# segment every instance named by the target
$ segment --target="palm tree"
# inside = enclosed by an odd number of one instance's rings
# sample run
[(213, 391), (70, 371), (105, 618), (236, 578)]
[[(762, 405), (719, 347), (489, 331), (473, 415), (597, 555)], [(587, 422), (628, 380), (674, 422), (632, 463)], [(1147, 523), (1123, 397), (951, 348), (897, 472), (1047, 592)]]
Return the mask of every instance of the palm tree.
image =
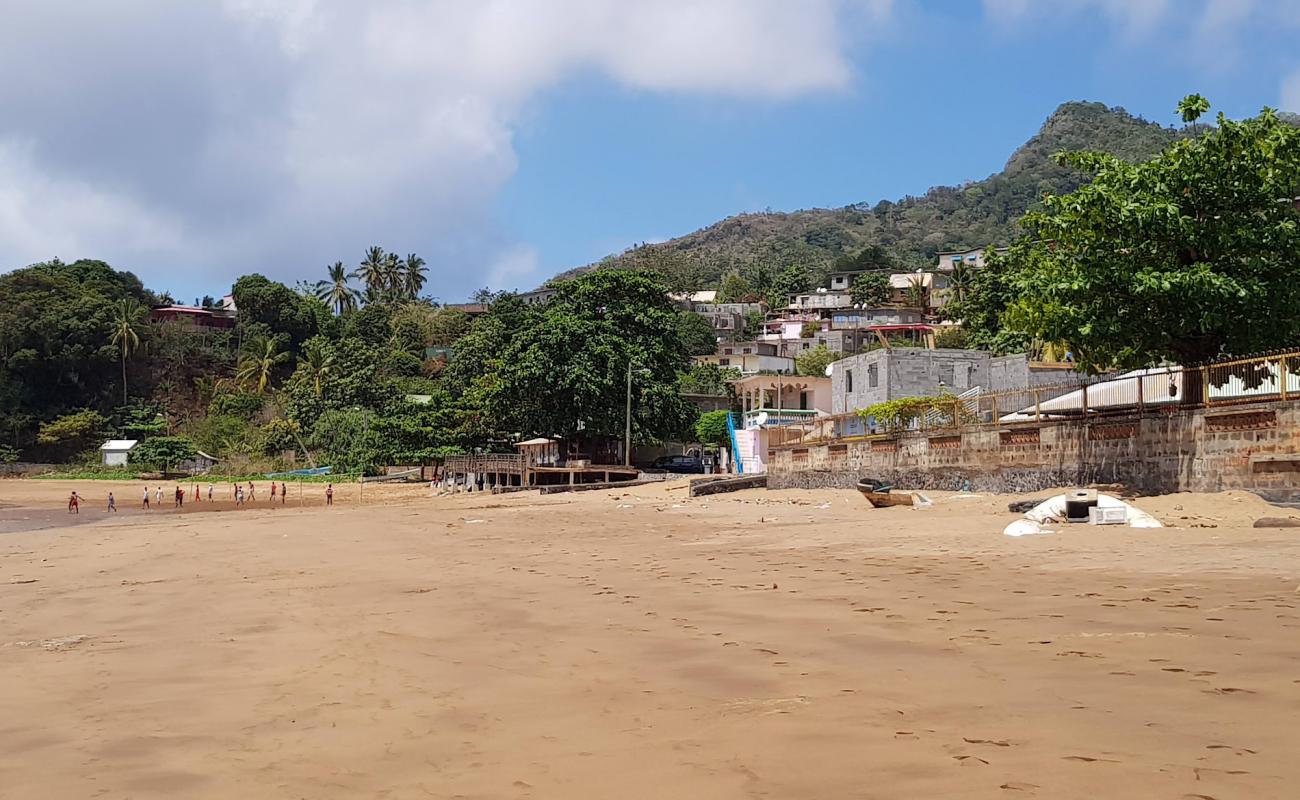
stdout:
[(323, 394), (323, 387), (325, 379), (332, 373), (335, 361), (333, 353), (326, 347), (325, 343), (317, 339), (307, 340), (299, 359), (299, 368), (306, 370), (311, 376), (315, 395), (320, 398)]
[(366, 252), (365, 257), (352, 275), (364, 284), (367, 301), (373, 301), (381, 298), (388, 283), (388, 269), (389, 259), (382, 247), (372, 246)]
[(349, 275), (343, 262), (339, 261), (328, 267), (328, 279), (319, 281), (315, 284), (315, 296), (333, 308), (340, 315), (349, 310), (355, 309), (358, 301), (359, 293), (349, 285)]
[(245, 387), (252, 387), (257, 395), (264, 394), (269, 387), (276, 367), (289, 360), (289, 353), (280, 352), (276, 340), (263, 337), (253, 337), (246, 341), (236, 375), (238, 381)]
[(954, 262), (948, 278), (948, 284), (955, 300), (961, 302), (970, 287), (974, 272), (963, 262)]
[(128, 358), (140, 345), (139, 330), (144, 314), (144, 307), (135, 298), (126, 298), (121, 300), (114, 310), (113, 325), (110, 343), (118, 348), (120, 353), (122, 374), (123, 406), (128, 404), (126, 362)]
[(403, 284), (401, 258), (395, 253), (389, 253), (386, 258), (385, 269), (385, 288), (386, 299), (394, 302), (401, 299)]
[(402, 268), (402, 278), (404, 294), (411, 300), (417, 299), (427, 280), (427, 269), (425, 260), (414, 253), (410, 253), (404, 261)]
[(910, 278), (908, 286), (905, 292), (906, 305), (911, 308), (924, 309), (927, 303), (928, 293), (928, 289), (925, 279), (923, 275), (918, 274)]

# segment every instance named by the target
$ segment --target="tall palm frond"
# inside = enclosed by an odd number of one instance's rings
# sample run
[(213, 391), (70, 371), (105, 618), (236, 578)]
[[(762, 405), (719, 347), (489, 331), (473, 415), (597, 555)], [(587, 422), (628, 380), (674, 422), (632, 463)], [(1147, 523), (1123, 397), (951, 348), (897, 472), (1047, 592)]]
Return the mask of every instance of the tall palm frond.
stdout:
[(353, 275), (363, 284), (367, 301), (381, 300), (389, 284), (388, 277), (388, 269), (389, 259), (382, 247), (372, 246), (367, 250), (364, 258), (358, 266)]
[(427, 281), (427, 269), (425, 260), (414, 253), (410, 253), (405, 259), (402, 265), (402, 273), (403, 291), (407, 298), (411, 300), (417, 299)]
[(251, 388), (257, 395), (265, 394), (273, 379), (276, 367), (286, 362), (290, 357), (288, 353), (280, 352), (276, 340), (263, 337), (253, 337), (246, 341), (236, 374), (238, 382), (246, 388)]
[(325, 381), (333, 374), (335, 359), (332, 350), (322, 341), (314, 339), (305, 343), (298, 362), (300, 369), (304, 369), (311, 377), (314, 392), (317, 397), (322, 397)]
[(123, 402), (124, 407), (128, 403), (126, 363), (129, 356), (138, 348), (140, 343), (139, 330), (143, 324), (144, 308), (135, 298), (125, 298), (120, 301), (114, 310), (112, 333), (110, 343), (118, 348), (121, 359)]
[(350, 276), (343, 262), (339, 261), (328, 267), (328, 279), (316, 282), (315, 296), (334, 309), (337, 314), (341, 315), (346, 311), (356, 308), (359, 297), (359, 292), (349, 284)]

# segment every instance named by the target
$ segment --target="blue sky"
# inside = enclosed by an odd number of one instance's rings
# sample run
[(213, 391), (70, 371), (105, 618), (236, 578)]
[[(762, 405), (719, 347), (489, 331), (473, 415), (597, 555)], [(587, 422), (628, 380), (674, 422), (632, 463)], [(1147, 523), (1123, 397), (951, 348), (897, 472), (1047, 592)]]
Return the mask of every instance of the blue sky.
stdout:
[[(1229, 116), (1251, 115), (1264, 105), (1300, 110), (1300, 0), (999, 0), (935, 2), (916, 0), (641, 0), (488, 0), (474, 4), (412, 0), (227, 0), (188, 4), (127, 0), (104, 12), (70, 1), (28, 5), (0, 33), (0, 70), (26, 79), (0, 83), (0, 271), (54, 256), (103, 258), (180, 297), (221, 293), (237, 275), (257, 270), (279, 280), (316, 279), (335, 259), (354, 264), (371, 243), (427, 257), (433, 295), (455, 302), (479, 286), (528, 289), (555, 273), (635, 244), (681, 235), (735, 213), (873, 202), (994, 173), (1061, 101), (1098, 100), (1168, 125), (1178, 98), (1198, 90)], [(60, 41), (63, 58), (49, 59), (49, 42)]]

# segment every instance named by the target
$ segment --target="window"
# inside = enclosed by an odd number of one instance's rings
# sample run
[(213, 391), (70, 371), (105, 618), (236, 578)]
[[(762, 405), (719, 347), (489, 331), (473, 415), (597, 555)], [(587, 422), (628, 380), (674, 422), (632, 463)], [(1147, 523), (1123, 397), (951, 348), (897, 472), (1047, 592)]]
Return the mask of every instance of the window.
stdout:
[(845, 390), (846, 394), (853, 392), (853, 375), (852, 370), (845, 370)]
[(745, 347), (747, 348), (743, 348), (743, 354), (751, 354), (752, 352), (752, 348)]
[(719, 358), (719, 366), (725, 367), (730, 365), (730, 358)]
[(810, 347), (809, 343), (805, 342), (801, 344), (801, 349), (806, 350), (808, 350)]
[(878, 366), (873, 364), (868, 366), (868, 386), (875, 389), (878, 385)]
[(950, 362), (939, 364), (938, 373), (938, 378), (941, 383), (948, 386), (954, 385), (954, 364)]

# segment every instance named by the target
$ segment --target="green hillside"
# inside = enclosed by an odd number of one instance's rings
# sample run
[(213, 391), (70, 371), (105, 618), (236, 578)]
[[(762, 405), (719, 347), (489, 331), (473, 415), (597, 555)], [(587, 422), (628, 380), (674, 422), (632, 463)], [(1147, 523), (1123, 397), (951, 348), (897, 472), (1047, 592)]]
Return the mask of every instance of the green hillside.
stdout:
[(1046, 193), (1063, 193), (1075, 189), (1084, 177), (1052, 162), (1051, 154), (1063, 150), (1101, 150), (1129, 160), (1148, 159), (1180, 133), (1099, 103), (1072, 102), (1061, 105), (1034, 136), (1013, 153), (1001, 172), (965, 185), (936, 187), (919, 196), (841, 208), (736, 215), (687, 235), (660, 244), (640, 246), (558, 277), (565, 277), (593, 268), (654, 268), (672, 277), (679, 286), (710, 286), (731, 269), (748, 275), (799, 264), (814, 274), (827, 271), (834, 260), (870, 245), (881, 245), (900, 266), (915, 267), (931, 265), (937, 252), (1006, 243), (1015, 235), (1017, 220)]

